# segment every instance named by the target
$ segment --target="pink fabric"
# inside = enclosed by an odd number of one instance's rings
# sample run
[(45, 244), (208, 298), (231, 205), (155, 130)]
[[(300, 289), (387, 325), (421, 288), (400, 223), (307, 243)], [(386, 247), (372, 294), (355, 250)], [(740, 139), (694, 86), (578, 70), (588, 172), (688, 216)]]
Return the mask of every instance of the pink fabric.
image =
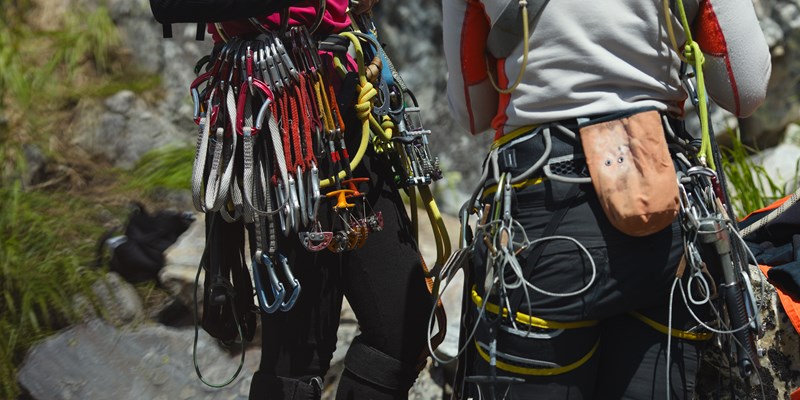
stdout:
[[(348, 0), (326, 0), (326, 9), (321, 23), (315, 34), (327, 34), (340, 32), (350, 25), (350, 21), (346, 12), (348, 5)], [(304, 25), (309, 26), (314, 22), (316, 15), (316, 8), (319, 2), (318, 0), (301, 0), (289, 9), (289, 25)], [(234, 36), (257, 32), (256, 28), (247, 20), (222, 22), (223, 29), (228, 36)], [(268, 29), (274, 30), (280, 28), (280, 13), (275, 13), (257, 19)], [(220, 42), (221, 39), (214, 24), (208, 24), (207, 28), (215, 43)]]

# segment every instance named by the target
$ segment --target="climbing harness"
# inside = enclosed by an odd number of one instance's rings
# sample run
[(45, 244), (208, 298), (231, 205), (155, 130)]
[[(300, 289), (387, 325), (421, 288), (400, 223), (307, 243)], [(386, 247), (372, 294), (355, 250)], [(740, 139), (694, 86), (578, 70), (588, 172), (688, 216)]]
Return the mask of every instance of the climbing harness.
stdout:
[[(248, 230), (252, 286), (248, 275), (243, 241), (225, 253), (230, 256), (202, 263), (208, 284), (210, 275), (218, 282), (220, 304), (233, 307), (230, 312), (220, 309), (220, 318), (227, 325), (226, 340), (244, 343), (252, 338), (249, 329), (257, 314), (290, 311), (302, 294), (302, 284), (293, 274), (293, 267), (278, 245), (278, 237), (296, 235), (306, 251), (348, 252), (363, 247), (371, 235), (383, 230), (383, 216), (368, 203), (369, 179), (353, 175), (364, 156), (383, 158), (389, 167), (391, 180), (408, 194), (412, 206), (415, 240), (418, 196), (432, 224), (438, 254), (430, 270), (422, 259), (428, 287), (432, 294), (438, 294), (437, 273), (451, 253), (449, 238), (429, 185), (442, 177), (438, 159), (431, 154), (428, 144), (429, 131), (422, 127), (419, 105), (382, 48), (369, 15), (350, 16), (353, 29), (323, 38), (313, 36), (313, 29), (320, 24), (326, 1), (321, 0), (313, 27), (287, 25), (288, 17), (283, 12), (279, 31), (265, 29), (255, 17), (247, 20), (255, 26), (253, 35), (229, 36), (220, 22), (213, 25), (223, 41), (195, 65), (197, 77), (189, 86), (194, 105), (193, 120), (199, 126), (192, 175), (192, 198), (195, 209), (206, 214), (214, 226), (239, 227), (239, 237)], [(360, 134), (357, 150), (353, 154), (347, 144), (344, 114), (353, 102)], [(442, 341), (445, 331), (444, 312), (439, 302), (435, 310), (439, 324), (433, 342)], [(237, 273), (232, 284), (227, 273), (215, 267), (230, 262), (234, 256)], [(221, 241), (208, 238), (205, 252), (218, 252)], [(325, 206), (331, 211), (331, 221), (321, 216)], [(250, 306), (233, 300), (249, 298)], [(243, 273), (248, 277), (246, 284), (239, 282)], [(350, 89), (355, 91), (355, 99), (349, 99)], [(350, 47), (355, 57), (347, 55)]]
[[(577, 239), (553, 234), (570, 204), (556, 210), (539, 238), (529, 238), (524, 228), (513, 216), (515, 191), (545, 181), (572, 182), (572, 191), (564, 195), (565, 203), (576, 196), (578, 185), (592, 182), (581, 154), (554, 154), (553, 134), (576, 141), (578, 135), (559, 121), (534, 127), (526, 127), (497, 139), (484, 160), (479, 184), (460, 210), (461, 225), (459, 246), (443, 266), (439, 277), (446, 287), (458, 270), (463, 270), (466, 284), (462, 300), (462, 322), (458, 350), (452, 359), (433, 356), (440, 364), (459, 360), (454, 388), (456, 398), (463, 396), (467, 385), (473, 385), (481, 397), (504, 398), (514, 384), (525, 383), (524, 376), (559, 374), (591, 357), (594, 348), (572, 364), (550, 365), (545, 361), (504, 354), (497, 345), (499, 332), (525, 337), (554, 334), (560, 329), (579, 329), (598, 321), (577, 321), (578, 326), (563, 326), (528, 314), (521, 305), (530, 304), (531, 290), (546, 296), (570, 297), (580, 295), (593, 286), (598, 272), (588, 251)], [(668, 336), (667, 366), (670, 362), (672, 337), (687, 340), (710, 340), (713, 335), (734, 358), (740, 375), (756, 385), (760, 385), (757, 339), (763, 333), (748, 267), (753, 257), (747, 251), (733, 218), (722, 172), (717, 170), (720, 156), (708, 120), (707, 98), (702, 70), (703, 54), (698, 44), (692, 40), (688, 23), (681, 0), (677, 4), (687, 41), (683, 51), (678, 49), (671, 21), (670, 1), (664, 0), (668, 34), (684, 64), (681, 77), (699, 116), (702, 137), (699, 143), (673, 130), (669, 118), (661, 116), (669, 150), (676, 165), (679, 203), (678, 220), (682, 229), (684, 256), (677, 270), (670, 295), (669, 321), (665, 326), (637, 312), (630, 315)], [(569, 241), (591, 264), (585, 284), (576, 290), (557, 292), (540, 287), (526, 276), (517, 257), (526, 250), (528, 266), (535, 264), (541, 256), (545, 245), (553, 241)], [(541, 151), (526, 170), (512, 174), (508, 170), (519, 170), (513, 146), (530, 140), (539, 140)], [(687, 332), (672, 327), (672, 299), (678, 294), (695, 320), (696, 327)], [(500, 93), (508, 94), (520, 83), (527, 56), (527, 2), (520, 2), (523, 30), (523, 68), (515, 83), (503, 90), (492, 80), (493, 87)], [(470, 376), (466, 371), (476, 358), (488, 364), (488, 375)], [(714, 321), (704, 320), (692, 311), (695, 306), (709, 307)], [(469, 267), (470, 260), (479, 256), (483, 262), (479, 271)], [(577, 118), (574, 126), (583, 126), (587, 119)], [(498, 376), (497, 370), (509, 372), (512, 376)], [(481, 341), (475, 337), (480, 328), (484, 330)]]

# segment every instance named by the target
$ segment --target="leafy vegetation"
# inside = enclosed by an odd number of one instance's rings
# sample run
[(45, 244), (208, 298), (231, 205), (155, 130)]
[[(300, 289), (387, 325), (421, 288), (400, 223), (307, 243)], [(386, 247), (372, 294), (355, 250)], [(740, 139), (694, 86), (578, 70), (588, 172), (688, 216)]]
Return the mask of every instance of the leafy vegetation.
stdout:
[[(27, 350), (38, 341), (80, 318), (75, 308), (75, 296), (81, 294), (92, 300), (91, 288), (102, 272), (89, 268), (95, 256), (95, 242), (106, 228), (124, 218), (125, 209), (122, 198), (150, 191), (153, 185), (177, 186), (168, 178), (176, 172), (161, 157), (169, 158), (169, 152), (146, 158), (140, 165), (142, 176), (127, 186), (127, 175), (117, 171), (90, 166), (63, 153), (63, 149), (56, 146), (77, 99), (95, 96), (100, 98), (124, 89), (140, 92), (160, 85), (158, 78), (125, 70), (115, 53), (120, 43), (116, 28), (104, 7), (89, 10), (74, 8), (56, 21), (49, 21), (46, 29), (38, 28), (27, 20), (34, 2), (19, 0), (0, 6), (0, 188), (0, 331), (4, 333), (0, 347), (0, 399), (14, 399), (20, 394), (15, 374)], [(33, 168), (26, 165), (26, 151), (29, 145), (44, 150), (47, 159), (46, 184), (26, 186), (24, 176)]]
[[(730, 134), (732, 143), (730, 147), (722, 147), (723, 159), (722, 168), (732, 191), (731, 195), (732, 205), (737, 216), (742, 217), (753, 211), (760, 209), (787, 195), (787, 188), (784, 182), (776, 182), (775, 178), (769, 176), (768, 171), (761, 165), (756, 163), (752, 157), (758, 153), (757, 149), (744, 145), (736, 135)], [(795, 182), (800, 174), (800, 160), (797, 161), (795, 173)]]
[(191, 169), (186, 167), (193, 164), (195, 149), (191, 147), (184, 147), (174, 146), (155, 149), (149, 152), (142, 157), (131, 174), (131, 178), (127, 185), (128, 189), (140, 191), (146, 194), (150, 194), (157, 189), (188, 189), (191, 181)]
[(26, 351), (32, 344), (78, 317), (73, 307), (73, 296), (78, 293), (90, 294), (91, 285), (99, 272), (86, 268), (93, 253), (93, 242), (80, 239), (98, 237), (102, 225), (90, 212), (82, 211), (93, 208), (91, 204), (65, 193), (42, 193), (34, 191), (23, 191), (18, 182), (0, 188), (0, 201), (4, 205), (0, 210), (0, 234), (4, 238), (0, 247), (0, 329), (5, 339), (0, 347), (0, 398), (14, 398), (17, 391), (15, 380), (16, 367), (22, 360)]

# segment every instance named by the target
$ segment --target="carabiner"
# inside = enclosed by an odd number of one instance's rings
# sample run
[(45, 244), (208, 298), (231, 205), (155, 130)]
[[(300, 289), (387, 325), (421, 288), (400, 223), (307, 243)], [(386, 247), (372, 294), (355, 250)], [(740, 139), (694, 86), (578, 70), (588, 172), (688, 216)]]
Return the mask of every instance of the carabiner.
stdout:
[[(274, 265), (266, 254), (258, 250), (252, 259), (252, 267), (255, 286), (261, 310), (269, 314), (273, 313), (278, 310), (281, 306), (286, 293), (282, 283), (279, 282), (277, 275), (274, 269)], [(264, 266), (267, 272), (272, 295), (274, 296), (274, 302), (270, 305), (265, 288), (266, 285), (259, 270), (259, 265)]]
[(287, 193), (290, 204), (290, 220), (291, 226), (295, 233), (300, 231), (301, 218), (300, 215), (301, 213), (299, 200), (298, 198), (295, 179), (289, 174)]
[(299, 164), (296, 168), (296, 172), (297, 176), (296, 183), (297, 186), (296, 191), (296, 196), (298, 207), (298, 212), (299, 216), (298, 220), (298, 226), (295, 232), (299, 232), (300, 225), (304, 226), (302, 227), (308, 226), (309, 221), (309, 217), (307, 207), (308, 206), (306, 198), (305, 185), (305, 178), (303, 174), (302, 169)]
[(282, 267), (282, 271), (285, 277), (291, 282), (292, 288), (288, 300), (281, 302), (279, 309), (282, 311), (288, 311), (294, 306), (301, 292), (301, 287), (298, 279), (295, 278), (292, 273), (286, 257), (280, 254), (276, 254), (275, 257), (278, 264)]
[(315, 222), (317, 219), (318, 211), (321, 200), (319, 172), (317, 167), (313, 160), (310, 167), (308, 177), (309, 180), (307, 189), (309, 192), (306, 198), (307, 202), (306, 208), (309, 222)]
[(299, 75), (298, 71), (293, 62), (286, 51), (284, 46), (280, 38), (276, 37), (274, 38), (275, 45), (275, 49), (280, 57), (285, 74), (289, 77), (295, 82), (299, 82)]
[(292, 217), (293, 215), (290, 199), (286, 192), (287, 185), (286, 185), (281, 181), (279, 181), (275, 191), (278, 207), (281, 211), (279, 213), (279, 223), (284, 236), (288, 236), (293, 225)]

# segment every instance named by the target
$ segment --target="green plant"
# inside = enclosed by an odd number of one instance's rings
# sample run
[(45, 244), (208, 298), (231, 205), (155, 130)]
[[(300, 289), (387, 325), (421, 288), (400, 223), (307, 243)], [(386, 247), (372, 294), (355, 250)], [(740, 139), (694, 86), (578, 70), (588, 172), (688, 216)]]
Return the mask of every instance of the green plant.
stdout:
[(25, 23), (24, 13), (19, 9), (17, 18), (9, 18), (10, 24), (0, 24), (0, 88), (7, 99), (13, 99), (12, 103), (20, 109), (36, 112), (47, 106), (58, 103), (58, 91), (78, 84), (75, 79), (86, 73), (80, 67), (87, 62), (100, 71), (107, 71), (110, 65), (111, 56), (120, 43), (119, 34), (105, 7), (99, 7), (92, 11), (77, 9), (65, 14), (63, 24), (55, 29), (44, 31), (37, 31)]
[(21, 362), (28, 348), (37, 341), (72, 322), (77, 318), (73, 300), (78, 293), (91, 297), (91, 286), (97, 278), (97, 272), (87, 269), (94, 245), (93, 238), (98, 237), (101, 224), (92, 215), (90, 202), (77, 199), (65, 193), (42, 193), (34, 191), (24, 191), (19, 181), (6, 182), (0, 189), (0, 238), (0, 325), (4, 339), (0, 345), (0, 398), (15, 398), (18, 391), (16, 380), (16, 368)]
[[(120, 44), (119, 34), (105, 7), (99, 7), (93, 11), (79, 10), (65, 15), (63, 28), (52, 33), (55, 53), (51, 60), (52, 65), (64, 65), (67, 71), (76, 72), (79, 65), (87, 60), (92, 62), (101, 70), (106, 70), (109, 65), (111, 52)], [(85, 29), (88, 25), (92, 29)]]
[(51, 135), (63, 133), (63, 123), (52, 111), (69, 100), (64, 96), (94, 82), (83, 80), (85, 70), (102, 72), (108, 68), (112, 50), (118, 43), (117, 31), (104, 8), (93, 11), (71, 10), (63, 25), (53, 20), (53, 31), (39, 31), (26, 23), (26, 13), (35, 5), (28, 0), (19, 0), (0, 8), (0, 132), (0, 165), (3, 169), (0, 179), (0, 307), (0, 332), (4, 333), (0, 346), (0, 398), (7, 399), (17, 398), (19, 391), (16, 380), (17, 369), (29, 348), (38, 341), (76, 320), (78, 312), (74, 307), (74, 297), (80, 294), (92, 300), (92, 287), (100, 272), (87, 268), (94, 255), (95, 241), (103, 231), (104, 221), (99, 216), (108, 211), (87, 193), (65, 190), (25, 190), (19, 178), (26, 168), (21, 149), (26, 140), (47, 143)]
[(152, 150), (144, 155), (130, 174), (131, 179), (126, 186), (131, 189), (139, 190), (147, 194), (151, 194), (153, 190), (161, 188), (168, 189), (190, 189), (192, 167), (194, 158), (194, 148), (183, 146), (171, 146)]
[(731, 147), (721, 147), (722, 157), (722, 168), (727, 179), (728, 186), (731, 191), (731, 202), (737, 216), (744, 216), (751, 212), (764, 207), (786, 195), (785, 187), (775, 182), (763, 166), (754, 162), (752, 156), (759, 151), (743, 144), (738, 136), (730, 134), (732, 142)]

